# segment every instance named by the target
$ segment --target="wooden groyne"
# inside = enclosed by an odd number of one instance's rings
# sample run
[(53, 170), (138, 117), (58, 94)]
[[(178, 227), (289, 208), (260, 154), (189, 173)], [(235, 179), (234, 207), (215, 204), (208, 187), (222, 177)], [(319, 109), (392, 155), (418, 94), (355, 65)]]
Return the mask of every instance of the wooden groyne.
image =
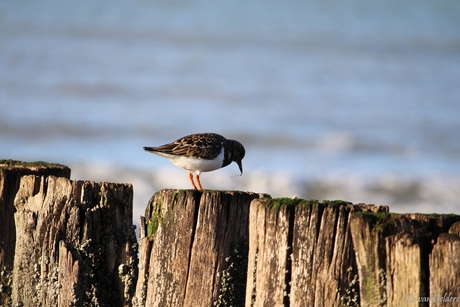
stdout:
[(272, 199), (267, 195), (237, 192), (211, 191), (207, 192), (163, 190), (153, 196), (142, 220), (140, 244), (139, 278), (136, 290), (136, 302), (141, 306), (357, 306), (434, 306), (434, 302), (442, 304), (460, 302), (460, 215), (389, 214), (388, 207), (336, 201), (311, 201), (285, 198)]
[(34, 165), (3, 161), (0, 165), (0, 247), (1, 281), (0, 306), (293, 306), (460, 306), (460, 215), (393, 214), (387, 207), (338, 201), (319, 201), (286, 198), (272, 199), (269, 195), (236, 191), (161, 190), (153, 195), (141, 220), (139, 246), (134, 233), (132, 218), (133, 187), (128, 184), (102, 183), (69, 180), (70, 170), (64, 166), (44, 164)]
[[(247, 258), (249, 206), (252, 200), (265, 196), (253, 193), (237, 192), (212, 191), (203, 193), (195, 190), (162, 190), (153, 196), (147, 208), (145, 218), (143, 218), (140, 233), (140, 248), (139, 277), (136, 293), (137, 303), (141, 306), (211, 306), (221, 295), (225, 272), (229, 268), (227, 258), (231, 256), (236, 257), (239, 249), (241, 253), (247, 253), (242, 257)], [(244, 305), (244, 287), (246, 276), (246, 269), (243, 265), (238, 272), (239, 276), (230, 276), (236, 279), (242, 292), (238, 294), (239, 306)]]
[(130, 184), (97, 183), (89, 181), (69, 181), (70, 171), (67, 167), (43, 163), (24, 164), (11, 161), (4, 161), (0, 165), (0, 203), (2, 224), (0, 242), (1, 287), (0, 298), (0, 306), (130, 306), (137, 279), (137, 243), (132, 221), (132, 204), (133, 190)]

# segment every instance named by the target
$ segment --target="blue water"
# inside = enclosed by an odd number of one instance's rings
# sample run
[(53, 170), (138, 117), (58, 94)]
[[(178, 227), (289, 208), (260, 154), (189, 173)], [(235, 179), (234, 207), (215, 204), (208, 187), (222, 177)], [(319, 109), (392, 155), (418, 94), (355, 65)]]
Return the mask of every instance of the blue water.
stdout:
[(84, 1), (7, 1), (0, 2), (0, 157), (31, 161), (42, 160), (70, 165), (75, 179), (102, 180), (134, 183), (136, 207), (143, 208), (151, 194), (162, 187), (189, 188), (186, 171), (174, 168), (168, 161), (144, 152), (141, 147), (161, 145), (193, 132), (216, 132), (241, 141), (247, 149), (243, 177), (230, 177), (239, 173), (236, 164), (201, 177), (205, 188), (252, 190), (279, 196), (349, 200), (355, 202), (382, 203), (399, 212), (460, 212), (460, 17), (460, 2), (456, 1), (310, 1)]

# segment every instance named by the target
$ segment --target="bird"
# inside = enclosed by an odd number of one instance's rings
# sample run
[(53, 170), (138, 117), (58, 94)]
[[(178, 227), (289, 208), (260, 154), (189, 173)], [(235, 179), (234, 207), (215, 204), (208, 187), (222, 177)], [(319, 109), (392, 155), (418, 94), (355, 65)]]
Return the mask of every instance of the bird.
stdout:
[(193, 177), (193, 173), (196, 173), (196, 179), (199, 190), (203, 191), (199, 176), (203, 172), (213, 171), (227, 166), (233, 162), (236, 162), (242, 175), (243, 174), (242, 161), (245, 155), (245, 148), (241, 143), (235, 140), (227, 139), (221, 135), (214, 133), (198, 133), (185, 136), (165, 145), (154, 147), (144, 147), (144, 151), (166, 158), (175, 165), (189, 171), (189, 178), (192, 185), (195, 190), (197, 189)]

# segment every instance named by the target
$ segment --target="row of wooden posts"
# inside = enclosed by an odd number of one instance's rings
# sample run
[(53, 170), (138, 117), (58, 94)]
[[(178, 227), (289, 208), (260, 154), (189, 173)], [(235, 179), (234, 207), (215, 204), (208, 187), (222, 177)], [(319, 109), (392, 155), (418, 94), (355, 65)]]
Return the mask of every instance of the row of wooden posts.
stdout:
[(129, 184), (70, 180), (70, 169), (64, 166), (44, 163), (22, 163), (9, 160), (0, 162), (0, 306), (265, 306), (460, 306), (460, 215), (393, 214), (389, 212), (388, 207), (339, 201), (322, 201), (287, 198), (272, 199), (268, 194), (234, 191), (161, 190), (153, 195), (141, 220), (138, 239), (136, 235), (132, 214), (133, 186)]

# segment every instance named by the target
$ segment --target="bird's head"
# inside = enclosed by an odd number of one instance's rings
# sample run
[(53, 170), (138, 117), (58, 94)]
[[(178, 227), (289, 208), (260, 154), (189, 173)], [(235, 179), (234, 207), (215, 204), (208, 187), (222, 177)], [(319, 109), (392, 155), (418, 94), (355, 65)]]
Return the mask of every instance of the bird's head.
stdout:
[(241, 172), (242, 175), (243, 171), (242, 164), (242, 159), (244, 158), (245, 154), (245, 149), (243, 145), (239, 142), (237, 141), (231, 140), (232, 153), (232, 161), (236, 162)]

